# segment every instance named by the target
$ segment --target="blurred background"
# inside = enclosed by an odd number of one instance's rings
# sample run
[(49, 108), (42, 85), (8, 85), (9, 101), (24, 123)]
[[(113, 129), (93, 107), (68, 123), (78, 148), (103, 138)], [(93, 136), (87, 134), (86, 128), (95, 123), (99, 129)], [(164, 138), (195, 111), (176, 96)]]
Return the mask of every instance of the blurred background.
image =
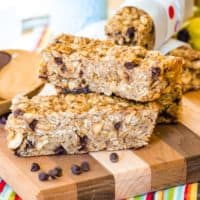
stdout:
[[(123, 1), (124, 0), (5, 0), (0, 0), (0, 23), (1, 27), (0, 38), (0, 49), (7, 49), (12, 48), (25, 49), (33, 51), (40, 51), (48, 42), (52, 38), (56, 35), (63, 33), (77, 33), (85, 27), (92, 23), (103, 20), (112, 15)], [(200, 17), (197, 22), (199, 23), (195, 22), (195, 26), (200, 24)], [(196, 5), (200, 5), (200, 0), (196, 0)], [(200, 12), (198, 8), (196, 12), (198, 16)]]
[(0, 23), (1, 27), (0, 38), (0, 49), (17, 48), (31, 50), (39, 50), (46, 44), (47, 40), (52, 37), (63, 32), (68, 33), (75, 33), (79, 31), (89, 24), (105, 19), (113, 13), (123, 0), (5, 0), (0, 0)]

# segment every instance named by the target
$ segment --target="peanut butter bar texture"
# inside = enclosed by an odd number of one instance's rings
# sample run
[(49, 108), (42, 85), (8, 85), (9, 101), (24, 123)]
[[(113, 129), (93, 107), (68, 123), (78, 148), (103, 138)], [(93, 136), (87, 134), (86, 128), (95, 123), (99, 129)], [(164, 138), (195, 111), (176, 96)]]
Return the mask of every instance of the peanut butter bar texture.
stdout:
[(110, 41), (103, 41), (71, 36), (69, 35), (61, 35), (48, 47), (42, 52), (43, 60), (40, 72), (40, 77), (45, 79), (56, 87), (59, 93), (69, 94), (70, 92), (75, 93), (86, 93), (90, 91), (98, 93), (102, 93), (109, 96), (113, 94), (123, 98), (140, 102), (145, 102), (157, 100), (161, 105), (161, 114), (165, 117), (158, 122), (170, 122), (177, 119), (179, 103), (181, 99), (181, 78), (182, 60), (171, 56), (162, 56), (158, 51), (148, 51), (141, 47), (132, 47), (115, 45)]
[(12, 109), (12, 113), (9, 117), (6, 126), (8, 133), (7, 139), (9, 148), (15, 150), (16, 155), (21, 156), (56, 155), (65, 154), (80, 154), (92, 151), (107, 150), (115, 150), (141, 147), (147, 145), (154, 128), (158, 114), (158, 107), (156, 103), (138, 104), (115, 97), (109, 97), (97, 94), (92, 93), (88, 94), (82, 94), (72, 95), (74, 94), (55, 96), (36, 96), (31, 99), (23, 96), (18, 96), (13, 99)]
[(171, 55), (183, 58), (184, 60), (184, 62), (182, 74), (183, 92), (186, 92), (192, 90), (196, 90), (200, 89), (200, 51), (192, 49), (192, 48), (185, 46), (181, 47), (180, 47), (170, 52), (169, 55)]
[(105, 32), (108, 38), (112, 40), (115, 43), (119, 45), (123, 45), (136, 46), (134, 45), (142, 46), (148, 49), (153, 49), (155, 41), (155, 30), (153, 21), (151, 17), (145, 12), (141, 10), (134, 7), (125, 7), (121, 9), (116, 13), (116, 14), (109, 19), (105, 27)]

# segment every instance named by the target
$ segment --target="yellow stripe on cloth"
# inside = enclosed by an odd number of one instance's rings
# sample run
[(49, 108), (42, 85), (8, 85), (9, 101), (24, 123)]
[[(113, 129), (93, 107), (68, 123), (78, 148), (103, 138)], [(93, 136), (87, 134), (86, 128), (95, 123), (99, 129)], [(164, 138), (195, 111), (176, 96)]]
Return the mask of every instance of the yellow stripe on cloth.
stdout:
[(197, 200), (198, 185), (197, 183), (196, 183), (192, 184), (190, 186), (190, 192), (188, 196), (188, 200)]

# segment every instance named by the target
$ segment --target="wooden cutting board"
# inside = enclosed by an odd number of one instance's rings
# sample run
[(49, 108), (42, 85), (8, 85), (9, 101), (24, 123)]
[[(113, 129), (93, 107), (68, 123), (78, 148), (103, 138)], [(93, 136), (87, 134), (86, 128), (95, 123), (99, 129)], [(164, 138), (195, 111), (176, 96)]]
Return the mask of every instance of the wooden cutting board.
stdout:
[[(102, 152), (92, 153), (88, 155), (74, 156), (58, 156), (31, 158), (17, 158), (6, 146), (6, 133), (1, 127), (0, 132), (0, 176), (9, 183), (16, 192), (25, 200), (72, 200), (76, 199), (83, 200), (102, 200), (121, 199), (127, 197), (131, 197), (140, 194), (186, 183), (200, 181), (200, 126), (199, 122), (200, 110), (200, 92), (193, 92), (185, 96), (183, 102), (183, 108), (181, 122), (176, 125), (161, 125), (157, 127), (155, 131), (149, 146), (135, 151), (131, 150), (123, 151), (118, 152), (120, 159), (118, 163), (111, 163), (109, 159), (109, 152)], [(42, 170), (47, 171), (56, 166), (61, 166), (64, 171), (64, 175), (59, 179), (41, 183), (38, 179), (38, 172), (34, 173), (30, 172), (30, 167), (32, 162), (38, 162), (41, 166)], [(77, 176), (71, 174), (70, 169), (72, 164), (78, 164), (86, 160), (89, 162), (92, 170)]]

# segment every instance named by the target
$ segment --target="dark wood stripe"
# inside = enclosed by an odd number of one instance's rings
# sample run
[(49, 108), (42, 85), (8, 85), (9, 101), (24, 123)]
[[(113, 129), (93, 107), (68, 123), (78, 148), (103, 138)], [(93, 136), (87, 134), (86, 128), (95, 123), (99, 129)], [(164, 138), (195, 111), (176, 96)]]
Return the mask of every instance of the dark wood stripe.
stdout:
[(184, 157), (186, 161), (187, 169), (186, 182), (189, 183), (195, 182), (200, 180), (200, 137), (183, 125), (179, 123), (180, 124), (174, 125), (161, 125), (157, 127), (155, 132), (158, 137), (160, 138), (178, 152)]
[[(53, 158), (57, 164), (61, 166), (65, 166), (65, 170), (64, 173), (66, 173), (67, 177), (68, 177), (74, 181), (77, 187), (77, 199), (80, 200), (86, 200), (93, 199), (97, 200), (108, 199), (110, 200), (115, 199), (115, 187), (114, 178), (112, 174), (93, 158), (89, 155), (77, 155), (73, 156), (65, 156)], [(79, 165), (84, 161), (88, 161), (88, 164), (89, 162), (91, 168), (89, 172), (82, 173), (81, 175), (74, 175), (72, 174), (70, 169), (72, 164), (76, 164)]]
[(147, 147), (134, 151), (134, 154), (138, 155), (143, 160), (148, 163), (151, 169), (151, 190), (154, 191), (163, 189), (180, 184), (184, 183), (186, 179), (186, 164), (184, 159), (176, 150), (171, 147), (158, 137), (154, 134), (151, 139), (150, 143)]
[(197, 200), (200, 200), (200, 181), (198, 184), (197, 196)]

